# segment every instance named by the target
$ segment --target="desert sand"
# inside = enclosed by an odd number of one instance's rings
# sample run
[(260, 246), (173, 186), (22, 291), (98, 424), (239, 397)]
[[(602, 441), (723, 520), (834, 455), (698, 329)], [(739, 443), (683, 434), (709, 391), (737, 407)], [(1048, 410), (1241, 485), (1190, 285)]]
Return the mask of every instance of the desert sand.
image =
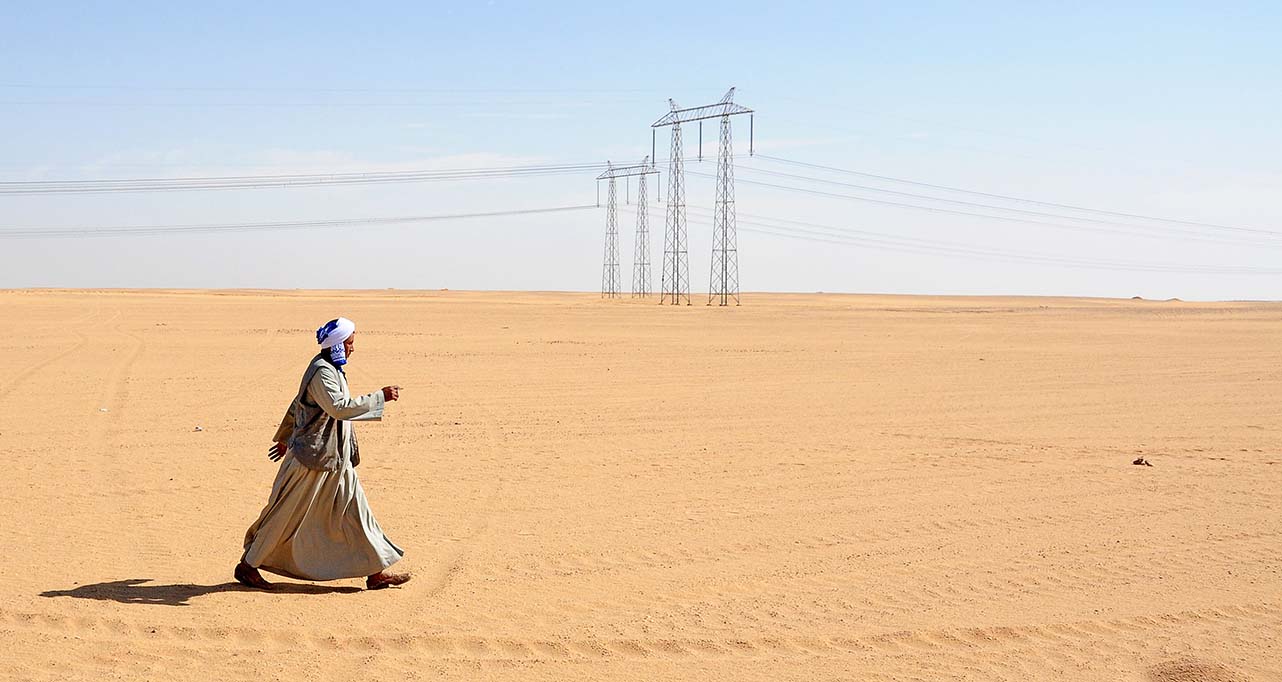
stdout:
[[(496, 679), (501, 680), (1282, 680), (1282, 304), (1112, 300), (748, 294), (742, 308), (672, 307), (587, 294), (400, 292), (1, 291), (0, 453), (7, 465), (0, 479), (0, 678), (44, 680)], [(356, 392), (398, 382), (404, 391), (381, 424), (361, 424), (362, 476), (373, 510), (417, 577), (403, 588), (367, 593), (359, 580), (315, 584), (287, 581), (271, 594), (242, 589), (230, 580), (245, 530), (265, 502), (276, 467), (264, 452), (314, 347), (314, 328), (340, 313), (357, 321), (359, 338), (348, 376)]]

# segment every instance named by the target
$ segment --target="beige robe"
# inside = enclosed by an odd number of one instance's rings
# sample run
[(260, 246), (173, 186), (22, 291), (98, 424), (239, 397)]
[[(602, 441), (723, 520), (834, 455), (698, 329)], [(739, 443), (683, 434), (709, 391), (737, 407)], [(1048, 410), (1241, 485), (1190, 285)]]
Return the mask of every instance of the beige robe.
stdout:
[[(339, 457), (334, 470), (309, 468), (298, 461), (291, 450), (282, 460), (268, 502), (257, 521), (246, 531), (244, 562), (251, 566), (284, 576), (308, 580), (327, 580), (367, 576), (383, 570), (402, 558), (404, 552), (387, 538), (373, 516), (350, 457)], [(314, 373), (307, 387), (307, 395), (333, 419), (359, 417), (351, 411), (352, 402), (343, 374), (336, 372)], [(355, 450), (351, 425), (345, 423), (340, 435), (345, 441), (336, 449), (349, 454)], [(382, 401), (364, 401), (381, 414)]]

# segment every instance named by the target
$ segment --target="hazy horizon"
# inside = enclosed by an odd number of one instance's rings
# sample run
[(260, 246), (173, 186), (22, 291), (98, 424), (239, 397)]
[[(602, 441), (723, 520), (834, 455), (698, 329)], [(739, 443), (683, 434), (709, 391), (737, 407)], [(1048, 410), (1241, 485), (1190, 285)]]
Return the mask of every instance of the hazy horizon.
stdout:
[[(77, 293), (94, 292), (127, 293), (133, 292), (146, 293), (168, 292), (187, 293), (225, 292), (318, 293), (323, 292), (356, 293), (400, 292), (405, 293), (548, 294), (574, 294), (611, 300), (592, 290), (544, 289), (483, 289), (364, 287), (335, 289), (294, 287), (173, 287), (161, 286), (139, 287), (96, 287), (7, 287), (0, 290), (11, 292), (58, 292)], [(1066, 294), (985, 294), (913, 293), (886, 291), (763, 291), (741, 291), (745, 303), (755, 296), (827, 296), (992, 299), (996, 298), (1071, 299), (1089, 299), (1115, 301), (1140, 300), (1147, 302), (1238, 303), (1278, 303), (1281, 299), (1212, 299), (1175, 297), (1151, 298), (1142, 296)], [(626, 292), (614, 301), (671, 305), (670, 303), (660, 303), (658, 293), (641, 300)], [(691, 306), (707, 306), (708, 293), (691, 292)]]

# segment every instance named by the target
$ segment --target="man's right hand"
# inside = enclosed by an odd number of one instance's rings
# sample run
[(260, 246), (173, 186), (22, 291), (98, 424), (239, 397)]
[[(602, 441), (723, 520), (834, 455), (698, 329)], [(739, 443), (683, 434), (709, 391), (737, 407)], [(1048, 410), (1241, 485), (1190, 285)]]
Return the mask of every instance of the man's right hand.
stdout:
[(382, 391), (385, 401), (394, 401), (398, 400), (400, 387), (398, 386), (388, 386), (382, 388)]

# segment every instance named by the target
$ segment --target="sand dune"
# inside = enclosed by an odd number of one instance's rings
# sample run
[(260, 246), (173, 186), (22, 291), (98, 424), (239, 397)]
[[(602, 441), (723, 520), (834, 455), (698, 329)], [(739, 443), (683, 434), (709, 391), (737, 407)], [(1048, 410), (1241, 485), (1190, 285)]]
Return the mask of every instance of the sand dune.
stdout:
[[(431, 292), (0, 291), (0, 310), (12, 332), (0, 341), (0, 454), (7, 463), (0, 517), (0, 676), (6, 679), (313, 679), (952, 680), (1282, 680), (1282, 471), (1277, 414), (1282, 397), (1282, 304), (1075, 299), (753, 295), (742, 308), (668, 307), (575, 294)], [(290, 582), (271, 594), (243, 590), (230, 581), (244, 531), (265, 501), (275, 469), (262, 454), (312, 352), (315, 327), (339, 313), (358, 321), (361, 337), (349, 374), (355, 391), (398, 382), (405, 390), (383, 423), (362, 426), (362, 477), (376, 514), (418, 577), (402, 589), (366, 593), (355, 580), (317, 585)]]

